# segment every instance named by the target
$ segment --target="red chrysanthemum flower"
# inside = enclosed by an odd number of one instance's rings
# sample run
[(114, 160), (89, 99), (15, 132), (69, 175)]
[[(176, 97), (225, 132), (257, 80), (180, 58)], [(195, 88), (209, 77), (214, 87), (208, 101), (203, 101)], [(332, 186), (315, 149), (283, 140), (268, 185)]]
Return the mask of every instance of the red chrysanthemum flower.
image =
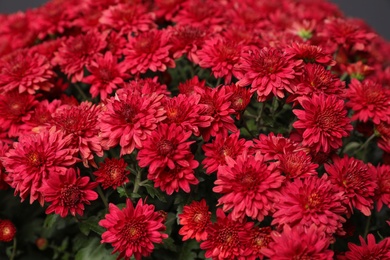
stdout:
[(342, 146), (342, 138), (348, 136), (350, 132), (353, 128), (347, 115), (347, 111), (344, 106), (344, 101), (339, 99), (333, 95), (327, 96), (323, 94), (318, 95), (314, 94), (310, 99), (306, 97), (299, 100), (304, 110), (294, 109), (293, 113), (297, 116), (298, 120), (292, 125), (297, 129), (302, 129), (303, 145), (312, 149), (316, 152), (322, 152), (327, 153)]
[(224, 78), (224, 83), (227, 84), (231, 83), (233, 75), (233, 71), (240, 58), (241, 54), (241, 47), (242, 45), (238, 42), (228, 41), (227, 39), (220, 37), (213, 37), (212, 39), (206, 40), (201, 49), (197, 53), (199, 60), (199, 66), (203, 68), (210, 68), (215, 78)]
[(100, 183), (104, 189), (111, 187), (114, 189), (124, 184), (129, 182), (128, 176), (130, 173), (130, 171), (126, 170), (127, 164), (123, 158), (119, 159), (113, 158), (114, 159), (106, 158), (103, 163), (100, 163), (98, 170), (93, 173), (96, 177), (96, 182)]
[(50, 102), (46, 99), (41, 101), (35, 106), (35, 108), (28, 118), (24, 119), (23, 120), (24, 124), (20, 126), (23, 130), (29, 133), (33, 132), (34, 133), (38, 133), (41, 131), (45, 131), (41, 129), (46, 129), (48, 124), (50, 124), (51, 120), (52, 120), (52, 116), (55, 112), (62, 104), (61, 100), (57, 100), (57, 99)]
[[(140, 93), (141, 96), (148, 95), (146, 96), (158, 95), (162, 94), (167, 97), (171, 96), (171, 92), (168, 90), (167, 85), (163, 84), (162, 85), (159, 81), (158, 75), (153, 78), (149, 78), (139, 79), (132, 80), (124, 84), (124, 88), (133, 91)], [(121, 93), (123, 91), (118, 89), (117, 93)]]
[[(357, 22), (354, 19), (332, 18), (325, 20), (324, 24), (325, 26), (323, 30), (320, 35), (332, 42), (336, 43), (338, 46), (342, 47), (346, 50), (352, 49), (360, 51), (366, 50), (367, 47), (376, 36), (376, 34), (368, 31)], [(333, 48), (336, 49), (337, 45)]]
[(185, 241), (189, 239), (195, 239), (199, 242), (207, 240), (207, 233), (206, 231), (209, 225), (211, 225), (211, 213), (209, 210), (209, 208), (204, 199), (200, 201), (194, 201), (189, 205), (183, 206), (183, 212), (178, 215), (179, 221), (182, 226), (180, 230), (179, 229), (179, 234), (183, 236), (182, 240)]
[(388, 238), (383, 239), (380, 243), (376, 243), (375, 238), (373, 234), (367, 234), (367, 243), (363, 237), (359, 236), (359, 238), (361, 245), (359, 246), (352, 243), (348, 243), (349, 252), (348, 250), (345, 254), (345, 257), (338, 258), (341, 260), (345, 259), (346, 260), (356, 260), (373, 259), (390, 260), (390, 239)]
[(205, 87), (201, 88), (199, 87), (195, 87), (195, 91), (201, 96), (200, 103), (205, 105), (204, 115), (212, 116), (213, 120), (210, 126), (206, 128), (200, 128), (201, 133), (203, 138), (206, 142), (210, 140), (211, 136), (215, 137), (215, 136), (219, 135), (227, 136), (229, 131), (232, 132), (236, 132), (237, 128), (232, 117), (235, 112), (230, 106), (231, 105), (229, 99), (232, 93), (227, 93), (226, 89), (222, 86), (215, 88)]
[(178, 13), (172, 20), (174, 22), (179, 26), (191, 25), (191, 26), (207, 28), (213, 32), (221, 31), (223, 22), (224, 24), (223, 10), (218, 2), (219, 1), (207, 0), (206, 1), (200, 0), (187, 0), (182, 5), (182, 9)]
[(40, 90), (49, 91), (53, 85), (50, 81), (53, 76), (55, 75), (48, 60), (42, 55), (36, 54), (28, 56), (27, 51), (20, 50), (4, 57), (0, 61), (0, 88), (3, 93), (16, 90), (20, 93), (25, 92), (32, 94)]
[(172, 170), (178, 165), (184, 167), (188, 167), (191, 163), (187, 160), (189, 155), (191, 155), (190, 146), (195, 141), (187, 141), (191, 135), (191, 132), (184, 131), (181, 127), (174, 124), (169, 125), (165, 124), (160, 124), (143, 143), (143, 146), (138, 153), (137, 158), (140, 167), (145, 167), (149, 166), (148, 173), (153, 174), (160, 169), (167, 167)]
[(111, 203), (109, 205), (109, 212), (104, 219), (99, 222), (99, 225), (107, 229), (102, 235), (101, 243), (110, 243), (114, 248), (113, 253), (120, 251), (119, 259), (124, 258), (129, 259), (133, 256), (138, 260), (139, 260), (150, 255), (154, 248), (154, 244), (162, 243), (163, 239), (168, 238), (167, 234), (161, 233), (166, 229), (162, 215), (155, 211), (155, 206), (146, 204), (140, 199), (134, 209), (132, 202), (128, 198), (126, 201), (126, 207), (121, 210), (115, 205)]
[(32, 135), (24, 135), (20, 137), (18, 142), (15, 142), (12, 149), (7, 152), (5, 157), (2, 157), (4, 167), (8, 173), (7, 180), (11, 187), (15, 189), (15, 196), (18, 192), (23, 202), (30, 194), (30, 204), (36, 200), (42, 205), (44, 201), (42, 194), (39, 190), (43, 182), (55, 175), (62, 174), (66, 171), (67, 167), (71, 166), (78, 161), (75, 157), (76, 149), (69, 148), (71, 140), (71, 136), (64, 136), (63, 132), (54, 127), (47, 131), (43, 131), (38, 134)]
[(377, 209), (378, 213), (382, 208), (384, 204), (385, 205), (390, 208), (390, 165), (381, 165), (376, 167), (377, 178), (378, 188), (376, 191), (375, 202), (376, 200)]
[(332, 66), (336, 65), (336, 61), (334, 60), (333, 59), (332, 55), (323, 51), (321, 47), (314, 45), (310, 45), (302, 43), (297, 43), (295, 42), (285, 49), (286, 53), (294, 55), (293, 58), (298, 60), (301, 59), (306, 63), (315, 63), (320, 64), (324, 66)]
[(186, 96), (180, 93), (178, 96), (171, 98), (166, 98), (162, 100), (163, 106), (166, 112), (166, 119), (162, 122), (170, 124), (175, 124), (182, 127), (186, 131), (191, 131), (194, 135), (199, 136), (200, 134), (199, 128), (206, 128), (210, 126), (213, 119), (210, 115), (204, 115), (205, 105), (199, 104), (200, 96), (196, 95)]
[(103, 10), (97, 8), (93, 8), (90, 4), (91, 3), (85, 3), (89, 1), (89, 0), (82, 2), (86, 5), (83, 11), (82, 9), (83, 15), (76, 18), (72, 21), (71, 22), (71, 26), (80, 30), (84, 32), (87, 32), (91, 30), (97, 29), (102, 31), (104, 30), (102, 24), (100, 23), (100, 19), (102, 16), (102, 14), (105, 9)]
[(389, 123), (382, 121), (377, 125), (375, 125), (375, 128), (380, 135), (380, 137), (378, 140), (378, 147), (384, 151), (388, 153), (390, 153), (390, 121)]
[(62, 43), (62, 45), (55, 54), (54, 62), (59, 65), (62, 71), (74, 82), (81, 81), (84, 75), (84, 66), (88, 65), (99, 52), (106, 47), (106, 42), (105, 40), (106, 34), (101, 34), (94, 30), (89, 32), (86, 34), (80, 34), (74, 37), (71, 36)]
[(151, 29), (156, 27), (154, 20), (154, 14), (148, 11), (144, 4), (137, 3), (123, 3), (116, 5), (111, 5), (108, 9), (104, 10), (100, 19), (99, 20), (100, 23), (110, 28), (114, 29), (122, 34), (134, 33), (142, 31), (147, 31)]
[(293, 55), (288, 54), (280, 49), (263, 47), (263, 49), (253, 48), (242, 53), (240, 62), (236, 67), (235, 76), (240, 80), (236, 83), (241, 86), (251, 85), (251, 91), (256, 92), (258, 96), (257, 99), (261, 102), (266, 100), (273, 94), (282, 99), (285, 95), (285, 91), (292, 93), (291, 82), (296, 76), (301, 74), (301, 70), (302, 60), (292, 60)]
[(15, 236), (16, 232), (16, 228), (12, 221), (11, 221), (7, 219), (0, 219), (0, 242), (9, 242), (13, 240)]
[(239, 120), (241, 118), (241, 114), (246, 108), (250, 102), (251, 100), (252, 94), (248, 88), (237, 86), (239, 85), (233, 84), (229, 84), (231, 85), (225, 85), (224, 88), (225, 88), (227, 93), (232, 93), (228, 100), (229, 100), (231, 104), (230, 106), (235, 112), (236, 118)]
[(218, 199), (218, 204), (223, 206), (224, 211), (232, 210), (231, 216), (233, 220), (242, 220), (247, 216), (262, 222), (263, 218), (273, 212), (277, 194), (285, 178), (276, 169), (275, 164), (267, 165), (264, 161), (264, 157), (258, 153), (254, 156), (247, 155), (245, 151), (244, 154), (239, 156), (235, 160), (228, 158), (227, 166), (220, 166), (217, 173), (217, 178), (213, 191), (216, 193), (221, 193), (222, 197)]
[(244, 260), (248, 250), (249, 232), (253, 226), (253, 222), (240, 222), (232, 220), (231, 213), (227, 217), (222, 209), (218, 208), (216, 212), (217, 218), (216, 223), (210, 224), (206, 230), (207, 235), (207, 239), (201, 243), (200, 248), (206, 250), (205, 257), (215, 260), (235, 259)]
[(249, 240), (248, 247), (249, 251), (247, 256), (246, 254), (246, 260), (254, 260), (258, 259), (263, 260), (265, 256), (264, 255), (261, 251), (266, 248), (268, 248), (269, 244), (273, 240), (271, 234), (272, 231), (270, 227), (262, 227), (254, 226), (249, 232)]
[(101, 100), (105, 100), (109, 94), (119, 87), (117, 86), (123, 84), (125, 79), (130, 76), (125, 73), (126, 69), (123, 62), (118, 64), (117, 58), (113, 56), (111, 52), (107, 51), (104, 56), (96, 56), (94, 61), (92, 59), (91, 63), (86, 66), (91, 75), (84, 77), (83, 82), (86, 83), (91, 84), (89, 91), (93, 98), (100, 95)]
[(340, 64), (340, 66), (341, 70), (349, 75), (349, 77), (353, 79), (364, 80), (364, 79), (375, 71), (374, 68), (360, 60), (354, 63), (342, 64)]
[(100, 123), (99, 123), (101, 134), (101, 143), (105, 150), (107, 150), (119, 144), (121, 147), (120, 155), (129, 154), (133, 152), (135, 148), (142, 148), (142, 141), (157, 127), (157, 123), (165, 119), (165, 111), (161, 105), (161, 100), (164, 96), (155, 94), (141, 96), (139, 92), (133, 89), (126, 88), (116, 93), (117, 95), (107, 100), (107, 104), (99, 118)]
[(151, 179), (154, 183), (154, 187), (160, 188), (161, 190), (165, 192), (169, 195), (173, 195), (173, 192), (178, 192), (181, 188), (185, 193), (190, 193), (191, 190), (190, 185), (197, 185), (200, 181), (194, 176), (194, 171), (200, 164), (195, 160), (193, 155), (188, 155), (190, 156), (186, 156), (185, 161), (187, 161), (189, 165), (185, 167), (176, 164), (174, 169), (170, 169), (169, 167), (161, 168), (157, 169), (157, 171), (153, 173), (149, 173), (147, 177), (150, 181)]
[(247, 141), (243, 138), (239, 139), (240, 131), (236, 131), (236, 132), (226, 137), (221, 135), (217, 135), (215, 139), (211, 143), (207, 143), (203, 144), (202, 148), (204, 152), (205, 156), (202, 162), (206, 170), (206, 174), (210, 174), (218, 170), (219, 166), (223, 166), (227, 165), (228, 160), (231, 159), (236, 160), (239, 155), (240, 155), (252, 145), (252, 141)]
[(177, 25), (171, 28), (170, 29), (170, 42), (172, 46), (171, 50), (170, 50), (173, 54), (173, 58), (178, 59), (184, 54), (186, 55), (189, 60), (197, 64), (199, 63), (199, 58), (197, 52), (197, 50), (201, 48), (204, 43), (204, 40), (207, 34), (206, 29), (199, 27), (195, 27), (190, 24), (189, 25), (179, 26)]
[(103, 149), (100, 143), (100, 140), (98, 124), (98, 117), (101, 112), (101, 106), (97, 106), (87, 101), (83, 101), (80, 105), (76, 106), (65, 105), (60, 107), (52, 116), (52, 119), (49, 124), (52, 125), (57, 126), (57, 129), (62, 130), (66, 135), (70, 135), (72, 138), (72, 147), (78, 148), (85, 167), (91, 166), (96, 167), (96, 163), (94, 161), (94, 153), (100, 157), (103, 157)]
[(63, 38), (55, 38), (57, 39), (49, 40), (45, 41), (39, 44), (33, 46), (28, 50), (28, 54), (29, 56), (33, 56), (38, 54), (40, 56), (44, 56), (49, 64), (50, 64), (52, 68), (54, 63), (53, 60), (55, 52), (57, 52), (61, 45), (63, 41)]
[(270, 242), (268, 248), (264, 248), (261, 252), (266, 256), (274, 260), (297, 259), (306, 259), (329, 260), (333, 259), (334, 252), (328, 248), (330, 244), (329, 238), (327, 238), (321, 230), (313, 224), (307, 228), (302, 227), (300, 226), (291, 228), (289, 225), (285, 225), (281, 234), (275, 231), (271, 233), (274, 242)]
[(345, 194), (347, 201), (346, 201), (349, 214), (353, 213), (353, 207), (361, 211), (364, 215), (368, 216), (371, 215), (371, 210), (373, 206), (375, 191), (378, 187), (376, 176), (376, 168), (370, 164), (366, 164), (362, 161), (346, 155), (342, 158), (335, 156), (333, 159), (333, 164), (325, 164), (324, 167), (329, 176), (332, 183), (337, 189)]
[(278, 169), (289, 179), (299, 178), (303, 178), (315, 175), (317, 175), (316, 169), (318, 168), (318, 164), (313, 163), (311, 156), (302, 150), (295, 150), (295, 151), (282, 154), (277, 154), (276, 157), (278, 161)]
[(293, 94), (294, 95), (289, 96), (287, 102), (295, 100), (301, 96), (312, 96), (312, 94), (319, 94), (323, 93), (329, 95), (340, 95), (344, 94), (345, 82), (341, 81), (337, 76), (333, 74), (328, 70), (326, 70), (324, 66), (316, 64), (306, 64), (302, 75), (298, 77), (294, 81), (295, 86), (296, 84), (296, 89)]
[(367, 79), (361, 82), (356, 79), (352, 79), (347, 89), (346, 96), (349, 100), (345, 105), (353, 109), (354, 113), (351, 120), (359, 120), (363, 122), (367, 122), (370, 118), (375, 124), (379, 124), (381, 120), (390, 122), (390, 103), (388, 102), (390, 99), (390, 90), (383, 88), (380, 84), (369, 79)]
[(82, 216), (86, 205), (90, 205), (90, 201), (96, 200), (98, 198), (98, 194), (93, 189), (99, 185), (95, 182), (90, 182), (90, 178), (86, 176), (84, 177), (79, 177), (79, 170), (76, 172), (74, 168), (70, 168), (64, 174), (54, 174), (44, 181), (40, 191), (43, 195), (45, 202), (49, 202), (50, 204), (44, 213), (49, 214), (53, 213), (58, 214), (62, 217), (66, 217), (69, 213), (74, 216), (77, 214)]
[(123, 54), (123, 52), (127, 43), (127, 38), (122, 36), (121, 34), (116, 32), (113, 29), (108, 35), (106, 38), (106, 42), (107, 44), (106, 49), (112, 53), (113, 55), (119, 59), (121, 59)]
[(278, 155), (288, 154), (291, 153), (297, 149), (297, 144), (290, 139), (284, 137), (280, 134), (276, 135), (272, 132), (267, 135), (263, 134), (260, 134), (258, 139), (254, 139), (254, 143), (253, 145), (254, 151), (259, 152), (263, 155), (266, 161), (274, 160), (278, 160)]
[(79, 14), (83, 13), (83, 2), (76, 0), (71, 0), (67, 1), (49, 1), (44, 5), (39, 8), (33, 10), (35, 19), (32, 23), (35, 30), (39, 32), (38, 37), (40, 40), (45, 39), (49, 35), (56, 35), (64, 33), (65, 29), (70, 28), (71, 24), (71, 21), (75, 19)]
[(288, 182), (281, 191), (277, 202), (274, 206), (276, 211), (273, 215), (274, 219), (272, 222), (280, 227), (286, 225), (293, 227), (300, 225), (309, 228), (313, 223), (319, 228), (323, 228), (326, 234), (330, 237), (337, 232), (342, 233), (342, 224), (346, 220), (341, 216), (347, 212), (343, 203), (345, 199), (343, 192), (338, 192), (328, 179), (327, 175), (323, 175), (321, 178), (314, 176), (301, 179), (297, 178), (292, 182)]
[(156, 8), (155, 12), (157, 17), (159, 18), (163, 18), (169, 22), (180, 9), (182, 3), (186, 0), (155, 0), (155, 4)]
[(0, 128), (7, 132), (8, 137), (16, 137), (22, 134), (21, 128), (23, 125), (23, 121), (27, 120), (30, 118), (34, 108), (38, 103), (35, 99), (35, 95), (31, 95), (26, 92), (22, 93), (18, 93), (17, 91), (14, 91), (0, 94)]
[(172, 47), (169, 43), (169, 33), (165, 30), (150, 30), (150, 31), (138, 34), (137, 36), (129, 38), (129, 42), (124, 52), (125, 58), (124, 63), (128, 70), (134, 75), (147, 72), (148, 69), (154, 72), (159, 71), (165, 71), (169, 67), (174, 68), (175, 64), (174, 60), (170, 56), (169, 49)]
[(179, 83), (178, 88), (180, 93), (185, 95), (188, 96), (199, 94), (199, 93), (195, 90), (199, 88), (202, 89), (206, 88), (206, 81), (204, 80), (199, 80), (198, 76), (194, 76), (193, 78), (187, 80), (183, 83)]
[(23, 12), (19, 11), (12, 14), (5, 15), (1, 22), (0, 35), (7, 36), (2, 39), (7, 39), (9, 45), (10, 51), (12, 50), (21, 49), (33, 45), (35, 40), (36, 40), (37, 34), (36, 30), (33, 28), (35, 23), (36, 17), (31, 11)]

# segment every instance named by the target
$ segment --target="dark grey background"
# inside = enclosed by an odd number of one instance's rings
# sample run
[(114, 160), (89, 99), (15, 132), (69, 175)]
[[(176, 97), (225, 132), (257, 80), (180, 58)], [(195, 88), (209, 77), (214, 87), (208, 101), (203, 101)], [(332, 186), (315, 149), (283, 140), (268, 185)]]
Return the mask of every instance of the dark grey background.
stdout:
[[(330, 0), (340, 6), (340, 8), (346, 15), (364, 19), (367, 23), (373, 27), (376, 31), (386, 39), (390, 40), (390, 0)], [(0, 13), (11, 13), (16, 11), (39, 6), (48, 1), (46, 0), (0, 0)]]

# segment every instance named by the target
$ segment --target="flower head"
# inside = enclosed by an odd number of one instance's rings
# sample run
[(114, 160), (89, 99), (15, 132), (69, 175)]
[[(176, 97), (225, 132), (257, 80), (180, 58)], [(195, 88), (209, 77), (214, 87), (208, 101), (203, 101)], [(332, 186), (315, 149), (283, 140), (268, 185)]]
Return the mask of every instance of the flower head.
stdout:
[(361, 211), (364, 215), (369, 216), (373, 207), (375, 192), (378, 187), (376, 176), (376, 168), (370, 164), (366, 164), (362, 161), (346, 155), (342, 158), (335, 156), (333, 159), (333, 164), (325, 164), (325, 169), (329, 176), (330, 180), (337, 189), (345, 194), (347, 198), (347, 204), (349, 213), (353, 213), (353, 207)]
[(296, 227), (292, 227), (285, 225), (282, 233), (273, 231), (271, 234), (273, 241), (269, 243), (268, 248), (264, 248), (261, 252), (266, 256), (276, 260), (293, 259), (311, 259), (332, 260), (334, 252), (328, 249), (330, 242), (329, 238), (327, 238), (321, 230), (314, 224), (308, 227), (304, 227), (300, 226)]
[(7, 134), (10, 137), (17, 137), (23, 133), (22, 129), (23, 121), (27, 120), (30, 118), (34, 108), (39, 102), (35, 100), (35, 96), (27, 93), (28, 92), (20, 93), (16, 91), (9, 92), (0, 94), (0, 128), (8, 131)]
[(378, 124), (382, 121), (386, 121), (390, 122), (390, 103), (387, 101), (390, 100), (390, 90), (383, 87), (380, 84), (369, 79), (367, 79), (361, 82), (356, 79), (352, 79), (350, 84), (348, 85), (348, 89), (346, 93), (346, 97), (350, 100), (345, 105), (353, 109), (354, 113), (351, 120), (359, 120), (363, 122), (367, 122), (368, 120), (372, 120), (374, 124)]
[(65, 136), (63, 132), (53, 127), (47, 131), (42, 131), (38, 134), (24, 135), (19, 138), (19, 141), (14, 143), (12, 149), (10, 149), (2, 159), (5, 168), (8, 173), (8, 182), (11, 187), (15, 189), (15, 194), (19, 194), (23, 202), (30, 194), (30, 204), (36, 200), (42, 205), (44, 201), (42, 193), (40, 189), (44, 181), (57, 175), (62, 174), (66, 171), (67, 167), (71, 166), (77, 162), (75, 155), (77, 150), (70, 148), (71, 136)]
[(95, 105), (87, 101), (83, 101), (79, 106), (66, 105), (59, 107), (53, 115), (51, 120), (48, 125), (55, 126), (66, 134), (72, 136), (72, 145), (79, 150), (81, 156), (85, 167), (89, 167), (89, 165), (96, 167), (96, 163), (94, 161), (94, 155), (103, 156), (103, 150), (100, 142), (98, 124), (98, 117), (101, 111), (101, 107)]
[(376, 196), (375, 200), (377, 203), (377, 208), (378, 212), (382, 209), (383, 205), (385, 205), (390, 208), (390, 165), (381, 165), (376, 167), (377, 178), (378, 188), (376, 191)]
[(77, 214), (82, 216), (86, 205), (89, 205), (91, 201), (98, 199), (98, 194), (93, 190), (98, 184), (95, 182), (90, 182), (90, 177), (79, 177), (79, 171), (77, 168), (77, 174), (74, 168), (69, 168), (64, 174), (54, 174), (49, 178), (45, 180), (40, 190), (43, 195), (45, 201), (50, 203), (45, 212), (47, 214), (53, 213), (58, 214), (62, 217), (66, 217), (69, 213), (74, 216)]
[(140, 199), (134, 208), (132, 201), (128, 199), (126, 201), (126, 206), (121, 210), (115, 205), (111, 203), (109, 205), (109, 212), (98, 224), (107, 230), (102, 235), (101, 243), (110, 243), (114, 248), (113, 253), (120, 251), (119, 259), (120, 258), (130, 259), (134, 254), (135, 259), (139, 260), (150, 255), (154, 248), (154, 244), (161, 243), (163, 239), (168, 237), (168, 235), (163, 233), (166, 228), (163, 222), (164, 220), (161, 214), (155, 211), (155, 206), (146, 204)]
[(108, 99), (105, 107), (99, 118), (99, 125), (101, 133), (101, 142), (104, 149), (108, 149), (119, 144), (121, 147), (120, 155), (128, 154), (132, 153), (135, 148), (142, 148), (142, 141), (157, 127), (157, 123), (165, 119), (165, 110), (162, 109), (161, 104), (162, 95), (154, 93), (150, 95), (144, 95), (133, 89), (127, 88), (117, 92), (115, 97)]
[(211, 68), (212, 71), (215, 78), (224, 78), (225, 85), (231, 83), (233, 75), (233, 70), (235, 66), (238, 62), (240, 58), (241, 54), (241, 45), (237, 42), (229, 41), (221, 37), (216, 37), (205, 41), (202, 47), (202, 49), (197, 52), (199, 59), (199, 66), (203, 68)]
[(105, 36), (101, 34), (94, 30), (92, 30), (85, 34), (80, 34), (75, 37), (71, 36), (62, 43), (62, 45), (55, 54), (54, 62), (59, 65), (61, 69), (73, 82), (77, 82), (82, 80), (84, 76), (84, 66), (88, 65), (92, 61), (96, 54), (106, 47)]
[(181, 227), (179, 234), (183, 236), (182, 241), (195, 238), (199, 242), (203, 240), (204, 242), (207, 238), (207, 229), (210, 224), (211, 226), (211, 213), (209, 210), (209, 208), (204, 199), (200, 201), (194, 201), (189, 205), (183, 206), (183, 212), (178, 215)]
[(236, 131), (236, 132), (226, 137), (221, 135), (217, 135), (215, 139), (213, 139), (211, 143), (205, 143), (202, 147), (205, 154), (205, 158), (202, 163), (206, 169), (206, 173), (210, 174), (217, 171), (220, 166), (227, 165), (230, 159), (236, 160), (237, 157), (242, 154), (247, 149), (251, 146), (252, 142), (244, 139), (239, 137), (241, 131)]
[(277, 154), (277, 158), (279, 162), (278, 165), (278, 169), (287, 176), (287, 178), (293, 179), (296, 178), (302, 178), (310, 176), (317, 175), (316, 169), (318, 168), (318, 164), (313, 163), (311, 156), (306, 153), (306, 152), (302, 150), (292, 152), (288, 152), (284, 154)]
[(125, 72), (126, 69), (123, 65), (123, 63), (117, 63), (117, 59), (113, 56), (111, 52), (106, 52), (103, 57), (97, 56), (92, 62), (86, 66), (88, 70), (91, 74), (83, 79), (83, 82), (86, 83), (91, 84), (90, 90), (89, 90), (93, 98), (99, 95), (102, 100), (105, 100), (109, 94), (113, 93), (113, 90), (117, 89), (118, 85), (123, 85), (124, 81), (128, 76)]
[(151, 134), (145, 141), (137, 156), (137, 160), (139, 160), (140, 167), (144, 167), (149, 166), (148, 174), (154, 174), (159, 168), (163, 169), (167, 167), (172, 170), (178, 165), (184, 167), (188, 167), (190, 163), (187, 159), (190, 154), (191, 156), (190, 145), (194, 142), (187, 139), (191, 136), (191, 132), (186, 132), (179, 126), (174, 125), (160, 124), (158, 128), (154, 131)]
[(159, 71), (166, 71), (168, 67), (175, 68), (175, 62), (170, 55), (169, 51), (171, 47), (169, 41), (168, 32), (163, 30), (150, 30), (150, 31), (142, 33), (134, 37), (130, 37), (129, 42), (125, 51), (124, 50), (125, 58), (124, 63), (127, 69), (134, 75), (147, 72), (148, 69), (154, 72)]
[(361, 245), (359, 246), (352, 243), (348, 243), (349, 252), (348, 250), (345, 254), (345, 257), (340, 259), (351, 260), (376, 259), (390, 259), (390, 239), (388, 238), (383, 239), (380, 243), (376, 243), (375, 238), (373, 234), (367, 234), (367, 242), (360, 235), (359, 238)]
[(296, 76), (301, 74), (301, 68), (302, 60), (293, 60), (291, 54), (288, 54), (279, 49), (266, 47), (262, 49), (255, 48), (243, 52), (240, 63), (237, 65), (236, 72), (236, 77), (240, 80), (236, 83), (241, 86), (251, 85), (251, 91), (256, 92), (258, 101), (265, 101), (273, 94), (282, 99), (285, 95), (285, 91), (292, 92), (291, 86), (291, 82)]
[(276, 169), (274, 164), (268, 165), (264, 162), (264, 157), (258, 153), (254, 156), (247, 155), (244, 151), (243, 155), (238, 156), (236, 160), (229, 158), (226, 166), (220, 166), (218, 169), (217, 178), (213, 192), (224, 194), (218, 201), (219, 205), (223, 205), (224, 212), (232, 209), (231, 216), (233, 220), (242, 220), (247, 216), (261, 221), (274, 210), (273, 205), (276, 201), (277, 193), (282, 185), (284, 178)]
[(185, 96), (184, 94), (179, 94), (178, 96), (171, 98), (166, 98), (162, 100), (163, 106), (166, 112), (166, 119), (162, 122), (170, 124), (175, 124), (182, 127), (186, 131), (191, 131), (194, 135), (199, 136), (200, 134), (199, 128), (206, 128), (210, 126), (213, 119), (210, 115), (204, 115), (205, 105), (199, 104), (200, 96), (198, 95)]
[(9, 242), (13, 240), (15, 236), (16, 232), (16, 228), (12, 221), (11, 221), (7, 219), (0, 219), (0, 242)]
[(313, 224), (324, 230), (326, 234), (330, 237), (336, 232), (341, 232), (342, 224), (346, 220), (341, 216), (347, 211), (343, 203), (344, 199), (343, 192), (336, 192), (335, 188), (328, 179), (327, 175), (323, 175), (322, 178), (316, 176), (308, 177), (302, 180), (297, 178), (292, 182), (288, 182), (280, 192), (277, 203), (275, 203), (275, 207), (276, 211), (273, 215), (274, 219), (272, 223), (281, 226), (288, 225), (292, 227), (302, 225), (308, 228)]
[(231, 213), (227, 217), (222, 209), (218, 208), (216, 212), (217, 216), (217, 221), (209, 226), (206, 231), (207, 233), (207, 239), (201, 243), (200, 248), (206, 251), (205, 256), (207, 258), (211, 258), (214, 260), (237, 259), (241, 260), (246, 259), (245, 256), (248, 250), (249, 230), (253, 227), (253, 222), (240, 222), (232, 220)]
[(119, 159), (114, 158), (112, 159), (106, 158), (104, 162), (100, 164), (98, 170), (93, 173), (96, 177), (96, 182), (100, 183), (104, 189), (111, 187), (114, 189), (124, 184), (130, 182), (127, 176), (131, 173), (126, 169), (127, 165), (123, 158)]
[(344, 102), (333, 95), (327, 96), (323, 94), (317, 95), (313, 94), (312, 98), (303, 98), (300, 102), (304, 110), (297, 110), (299, 109), (292, 110), (299, 120), (292, 125), (297, 129), (303, 129), (303, 145), (312, 149), (316, 152), (329, 152), (342, 146), (342, 138), (348, 136), (350, 132), (353, 128), (347, 115), (347, 111), (344, 106)]
[(108, 8), (103, 11), (99, 21), (102, 24), (106, 27), (114, 29), (122, 34), (126, 34), (134, 32), (140, 32), (149, 30), (157, 26), (154, 23), (154, 14), (148, 11), (144, 4), (136, 3), (130, 3), (126, 4), (124, 3), (122, 4), (112, 5)]
[(20, 93), (25, 92), (32, 94), (40, 90), (49, 91), (53, 85), (50, 81), (53, 76), (55, 75), (48, 60), (42, 55), (36, 54), (28, 56), (27, 51), (17, 51), (1, 59), (0, 64), (0, 88), (3, 93), (10, 91), (16, 90)]

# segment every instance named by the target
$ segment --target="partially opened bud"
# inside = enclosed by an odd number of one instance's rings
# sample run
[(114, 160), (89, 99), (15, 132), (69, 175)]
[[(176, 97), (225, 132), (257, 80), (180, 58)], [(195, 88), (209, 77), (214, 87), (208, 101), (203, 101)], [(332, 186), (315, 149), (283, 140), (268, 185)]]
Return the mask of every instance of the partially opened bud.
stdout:
[(16, 232), (16, 229), (14, 225), (10, 220), (4, 219), (0, 219), (0, 242), (9, 242), (13, 240)]

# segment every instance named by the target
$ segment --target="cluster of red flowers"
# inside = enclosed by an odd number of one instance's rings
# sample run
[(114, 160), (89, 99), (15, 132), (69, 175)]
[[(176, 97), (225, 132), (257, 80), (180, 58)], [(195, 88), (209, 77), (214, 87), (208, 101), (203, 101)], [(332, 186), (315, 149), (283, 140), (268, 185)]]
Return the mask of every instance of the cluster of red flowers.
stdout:
[[(187, 203), (174, 202), (164, 209), (178, 215), (182, 240), (196, 239), (208, 259), (334, 259), (390, 259), (390, 238), (368, 234), (349, 234), (346, 225), (356, 215), (366, 217), (389, 210), (390, 204), (390, 150), (390, 45), (361, 21), (344, 17), (334, 5), (321, 0), (304, 1), (214, 0), (53, 0), (41, 8), (0, 16), (0, 166), (0, 189), (11, 189), (22, 201), (37, 202), (50, 214), (84, 216), (90, 204), (107, 198), (103, 191), (132, 190), (136, 195), (142, 185), (164, 192), (168, 196), (184, 196)], [(121, 259), (141, 258), (152, 254), (154, 247), (168, 237), (165, 224), (166, 214), (148, 203), (147, 194), (136, 203), (135, 197), (126, 198), (126, 207), (117, 207), (117, 201), (108, 204), (108, 212), (98, 225), (106, 229), (100, 242), (111, 244)], [(360, 235), (361, 245), (350, 243), (348, 252), (336, 252), (330, 249), (341, 238)], [(197, 193), (199, 187), (208, 188), (206, 195)], [(377, 157), (368, 156), (373, 148)]]

